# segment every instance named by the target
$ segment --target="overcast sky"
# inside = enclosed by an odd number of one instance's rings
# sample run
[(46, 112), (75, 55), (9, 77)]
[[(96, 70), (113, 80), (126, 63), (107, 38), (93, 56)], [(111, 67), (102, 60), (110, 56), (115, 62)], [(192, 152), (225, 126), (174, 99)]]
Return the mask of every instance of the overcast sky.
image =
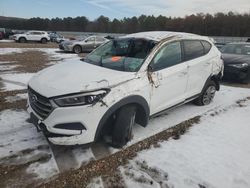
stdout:
[(153, 15), (157, 16), (160, 15), (180, 17), (187, 15), (198, 13), (208, 13), (212, 14), (216, 12), (225, 12), (232, 11), (240, 13), (250, 13), (250, 0), (0, 0), (0, 16), (7, 16), (28, 18), (35, 17), (46, 17), (50, 18), (55, 17), (68, 17), (85, 16), (92, 20), (101, 15), (108, 16), (110, 19), (137, 16), (142, 14), (149, 15)]

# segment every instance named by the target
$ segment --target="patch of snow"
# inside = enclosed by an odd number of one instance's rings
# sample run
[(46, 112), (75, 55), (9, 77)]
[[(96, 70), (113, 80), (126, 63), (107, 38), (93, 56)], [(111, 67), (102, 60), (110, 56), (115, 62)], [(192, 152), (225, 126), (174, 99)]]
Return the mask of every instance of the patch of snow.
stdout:
[[(250, 139), (249, 135), (250, 131), (250, 115), (250, 101), (245, 102), (247, 106), (240, 107), (236, 104), (226, 111), (224, 111), (212, 117), (208, 114), (202, 117), (200, 124), (196, 125), (178, 140), (171, 139), (168, 141), (161, 143), (159, 148), (155, 148), (140, 152), (132, 162), (132, 165), (136, 161), (144, 162), (150, 167), (158, 169), (168, 174), (168, 187), (180, 187), (191, 188), (196, 187), (219, 188), (223, 187), (232, 188), (237, 187), (246, 188), (250, 187), (250, 146), (249, 148)], [(222, 102), (227, 103), (228, 98), (225, 94)], [(229, 101), (235, 102), (235, 98), (241, 96), (237, 96)], [(143, 187), (142, 183), (141, 186), (136, 187)]]
[(22, 93), (24, 94), (18, 94), (14, 96), (9, 96), (5, 97), (6, 102), (8, 102), (13, 103), (13, 102), (25, 99), (29, 98), (28, 97), (27, 93)]
[(44, 157), (49, 157), (49, 160), (38, 162), (32, 163), (27, 170), (28, 173), (33, 173), (37, 174), (37, 178), (45, 178), (50, 177), (55, 174), (59, 172), (58, 168), (51, 150), (46, 139), (45, 138), (42, 133), (38, 132), (33, 124), (29, 123), (26, 121), (29, 117), (28, 112), (21, 110), (22, 111), (5, 110), (0, 112), (0, 163), (9, 164), (24, 164), (30, 161), (35, 161), (43, 158)]
[(56, 162), (54, 158), (52, 157), (47, 161), (43, 163), (39, 162), (32, 163), (27, 169), (26, 172), (32, 174), (36, 174), (36, 179), (47, 179), (59, 173), (59, 170), (56, 164)]
[(191, 103), (186, 104), (178, 107), (174, 109), (168, 111), (164, 114), (163, 115), (156, 118), (151, 119), (148, 124), (146, 128), (136, 125), (134, 128), (134, 136), (132, 141), (128, 143), (128, 145), (132, 145), (132, 144), (158, 133), (191, 118), (196, 116), (201, 115), (212, 110), (224, 108), (233, 104), (238, 100), (241, 99), (245, 98), (250, 96), (250, 90), (248, 89), (242, 88), (238, 88), (225, 86), (221, 86), (221, 90), (220, 91), (216, 93), (214, 100), (210, 105), (204, 106), (197, 106)]
[(101, 178), (102, 177), (95, 177), (97, 178), (93, 178), (89, 184), (88, 184), (86, 188), (98, 188), (96, 187), (103, 188), (104, 187), (103, 182)]
[(89, 161), (94, 159), (95, 158), (90, 148), (76, 148), (72, 150), (72, 152), (74, 156), (76, 161), (77, 161), (78, 165), (78, 167), (76, 168), (78, 168), (84, 164), (89, 162)]
[(0, 146), (1, 144), (0, 151), (0, 158), (2, 158), (6, 156), (12, 155), (12, 154), (28, 148), (34, 148), (40, 145), (48, 145), (47, 141), (41, 133), (38, 133), (34, 125), (26, 121), (29, 117), (29, 115), (26, 111), (22, 110), (18, 111), (10, 110), (5, 110), (0, 112)]
[(2, 43), (12, 43), (16, 41), (8, 39), (3, 39), (1, 40), (0, 41)]
[(27, 48), (0, 48), (0, 55), (8, 55), (14, 53), (21, 53), (27, 50)]
[(4, 71), (11, 70), (17, 67), (17, 65), (1, 65), (0, 63), (0, 71)]
[(40, 48), (37, 50), (47, 53), (49, 55), (49, 59), (52, 61), (62, 61), (76, 59), (80, 59), (78, 55), (73, 53), (69, 53), (61, 51), (57, 48)]

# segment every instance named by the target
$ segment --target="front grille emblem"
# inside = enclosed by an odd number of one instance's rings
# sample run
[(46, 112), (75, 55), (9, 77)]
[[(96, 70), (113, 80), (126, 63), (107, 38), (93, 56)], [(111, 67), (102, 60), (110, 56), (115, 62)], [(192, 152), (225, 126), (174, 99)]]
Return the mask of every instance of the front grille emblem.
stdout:
[(37, 96), (35, 94), (31, 94), (31, 102), (36, 102), (37, 100)]

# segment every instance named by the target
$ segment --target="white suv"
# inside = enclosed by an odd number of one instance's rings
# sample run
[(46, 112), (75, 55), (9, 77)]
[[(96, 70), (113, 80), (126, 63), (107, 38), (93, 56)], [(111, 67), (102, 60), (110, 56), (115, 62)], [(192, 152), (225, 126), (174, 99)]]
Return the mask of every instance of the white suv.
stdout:
[(50, 39), (50, 38), (47, 32), (43, 31), (28, 31), (28, 32), (21, 34), (17, 34), (13, 36), (13, 39), (17, 42), (24, 43), (28, 41), (34, 41), (43, 43), (47, 43)]
[(132, 126), (137, 123), (144, 127), (147, 126), (149, 118), (169, 108), (192, 101), (199, 105), (209, 105), (219, 87), (219, 81), (223, 73), (223, 63), (220, 52), (208, 38), (193, 34), (170, 32), (144, 32), (129, 35), (107, 42), (86, 56), (85, 61), (76, 61), (61, 63), (45, 69), (38, 73), (30, 80), (28, 88), (29, 97), (28, 102), (28, 111), (31, 115), (31, 119), (39, 130), (43, 130), (45, 134), (52, 143), (60, 145), (66, 145), (85, 144), (93, 142), (105, 135), (109, 135), (112, 139), (113, 146), (121, 147), (130, 140), (132, 133)]

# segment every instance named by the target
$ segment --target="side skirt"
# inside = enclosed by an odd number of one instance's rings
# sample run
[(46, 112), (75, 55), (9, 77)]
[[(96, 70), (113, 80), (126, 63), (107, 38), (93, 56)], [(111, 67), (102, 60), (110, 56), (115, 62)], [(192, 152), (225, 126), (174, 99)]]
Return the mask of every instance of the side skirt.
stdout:
[(197, 94), (193, 96), (186, 99), (182, 102), (179, 103), (173, 106), (163, 110), (154, 114), (150, 116), (150, 119), (160, 116), (168, 111), (172, 110), (173, 109), (189, 102), (192, 101), (200, 96), (200, 94)]

